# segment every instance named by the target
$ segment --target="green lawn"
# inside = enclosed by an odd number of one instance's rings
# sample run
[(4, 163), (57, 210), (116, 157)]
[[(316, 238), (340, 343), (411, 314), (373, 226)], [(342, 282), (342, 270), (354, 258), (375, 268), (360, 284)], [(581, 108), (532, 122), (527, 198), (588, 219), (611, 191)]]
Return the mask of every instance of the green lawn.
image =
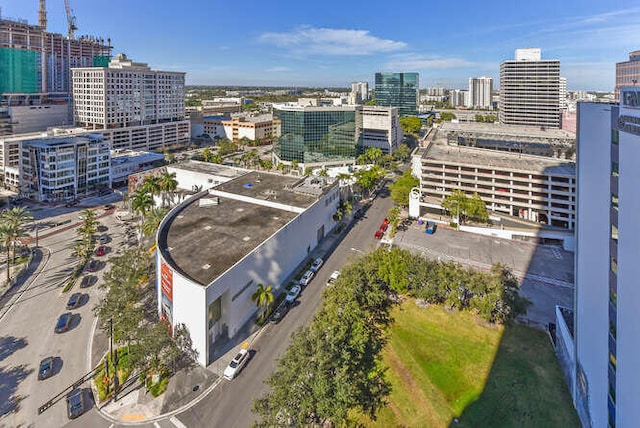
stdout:
[[(571, 427), (580, 425), (548, 337), (544, 332), (519, 325), (503, 327), (481, 325), (470, 313), (448, 313), (440, 307), (418, 308), (411, 299), (394, 310), (395, 321), (391, 329), (389, 343), (384, 353), (384, 361), (388, 367), (387, 376), (393, 387), (387, 406), (379, 411), (375, 422), (361, 420), (367, 427), (436, 427), (445, 426), (492, 427)], [(451, 424), (455, 417), (460, 422)]]

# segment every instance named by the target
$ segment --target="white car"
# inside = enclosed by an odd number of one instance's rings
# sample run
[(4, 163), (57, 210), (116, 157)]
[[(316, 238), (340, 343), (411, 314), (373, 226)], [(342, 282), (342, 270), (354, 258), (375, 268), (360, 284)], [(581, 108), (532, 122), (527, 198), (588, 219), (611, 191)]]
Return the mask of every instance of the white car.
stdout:
[(340, 271), (334, 271), (331, 275), (327, 283), (328, 286), (338, 279), (340, 275)]
[(304, 286), (307, 286), (310, 282), (311, 280), (314, 276), (314, 272), (310, 270), (307, 270), (300, 280), (300, 284)]
[(301, 288), (299, 285), (294, 285), (288, 292), (285, 298), (285, 299), (288, 304), (292, 304), (300, 294)]
[(224, 370), (223, 377), (228, 380), (231, 380), (237, 376), (247, 362), (248, 361), (249, 353), (247, 349), (241, 349), (234, 358)]
[(310, 269), (313, 272), (317, 272), (322, 265), (323, 265), (323, 260), (320, 258), (316, 258), (318, 259), (315, 259)]

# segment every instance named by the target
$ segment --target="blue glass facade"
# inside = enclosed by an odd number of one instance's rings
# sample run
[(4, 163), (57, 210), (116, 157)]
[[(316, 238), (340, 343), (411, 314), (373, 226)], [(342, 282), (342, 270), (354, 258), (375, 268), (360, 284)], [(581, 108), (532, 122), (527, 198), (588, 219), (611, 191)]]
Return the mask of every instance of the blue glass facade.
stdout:
[(419, 74), (414, 72), (409, 73), (375, 73), (375, 102), (377, 106), (397, 107), (400, 115), (416, 115), (418, 102), (419, 88)]
[(361, 118), (354, 107), (346, 108), (298, 107), (286, 108), (274, 108), (274, 118), (280, 119), (280, 136), (274, 147), (275, 154), (283, 161), (296, 161), (302, 163), (312, 163), (345, 160), (353, 160), (357, 153), (357, 145), (359, 141), (362, 127)]

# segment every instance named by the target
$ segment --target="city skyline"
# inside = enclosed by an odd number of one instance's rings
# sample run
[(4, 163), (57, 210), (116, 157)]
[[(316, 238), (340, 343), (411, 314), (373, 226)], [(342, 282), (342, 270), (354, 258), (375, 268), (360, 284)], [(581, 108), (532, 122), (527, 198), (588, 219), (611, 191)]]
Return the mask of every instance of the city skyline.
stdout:
[[(247, 1), (238, 6), (231, 3), (213, 5), (201, 0), (192, 1), (187, 9), (172, 2), (141, 0), (134, 3), (120, 0), (90, 4), (71, 1), (79, 28), (76, 35), (89, 34), (111, 39), (115, 54), (121, 52), (148, 63), (155, 69), (187, 71), (187, 84), (302, 86), (348, 86), (351, 81), (373, 81), (375, 72), (416, 71), (420, 73), (421, 87), (439, 86), (465, 89), (469, 77), (488, 76), (498, 80), (500, 62), (513, 57), (516, 48), (540, 47), (544, 58), (561, 60), (561, 76), (567, 77), (569, 89), (612, 91), (615, 84), (615, 63), (626, 59), (629, 52), (637, 49), (636, 36), (640, 31), (640, 7), (627, 7), (629, 2), (538, 2), (535, 8), (526, 11), (525, 22), (521, 6), (502, 0), (488, 4), (420, 4), (389, 10), (387, 2), (373, 1), (364, 8), (349, 3), (329, 1), (318, 4), (303, 4), (284, 1), (276, 3)], [(38, 1), (8, 0), (3, 2), (2, 15), (37, 23)], [(48, 30), (65, 34), (67, 27), (63, 1), (48, 1)]]

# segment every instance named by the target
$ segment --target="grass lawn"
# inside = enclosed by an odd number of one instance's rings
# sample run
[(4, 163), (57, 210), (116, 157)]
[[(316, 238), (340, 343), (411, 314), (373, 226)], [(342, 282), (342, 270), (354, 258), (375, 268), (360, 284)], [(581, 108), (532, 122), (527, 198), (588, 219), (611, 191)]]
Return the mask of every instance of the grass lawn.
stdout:
[[(391, 329), (389, 343), (384, 353), (384, 360), (388, 368), (387, 375), (392, 387), (387, 406), (379, 411), (375, 422), (359, 419), (367, 427), (439, 427), (444, 426), (485, 427), (580, 427), (579, 423), (548, 337), (544, 332), (520, 325), (501, 327), (489, 327), (482, 325), (469, 313), (449, 313), (440, 307), (433, 306), (421, 310), (411, 298), (393, 311), (395, 321)], [(453, 418), (458, 418), (459, 423), (452, 423)]]

